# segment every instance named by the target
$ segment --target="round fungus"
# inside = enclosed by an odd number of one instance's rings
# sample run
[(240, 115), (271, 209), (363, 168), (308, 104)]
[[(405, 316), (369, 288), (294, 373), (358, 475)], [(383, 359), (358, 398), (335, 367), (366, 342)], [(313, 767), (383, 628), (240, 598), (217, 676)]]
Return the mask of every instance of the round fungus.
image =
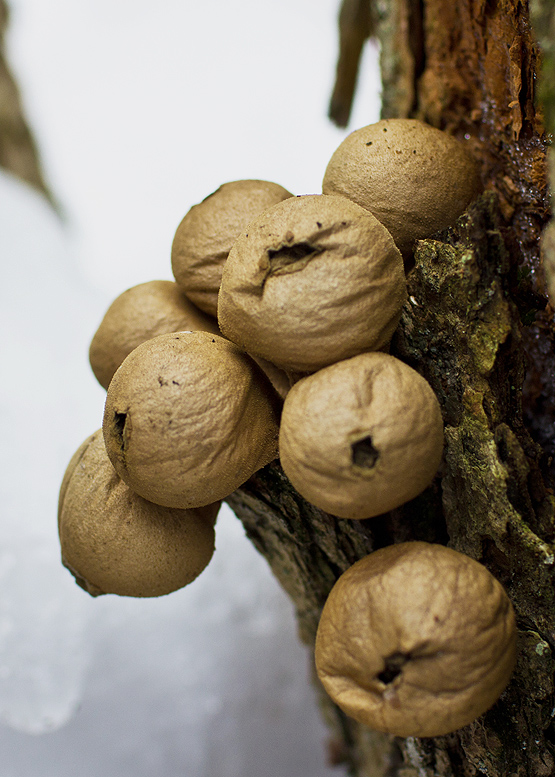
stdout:
[(483, 565), (463, 554), (442, 545), (419, 542), (407, 542), (382, 548), (358, 561), (339, 578), (325, 603), (317, 633), (315, 653), (317, 672), (328, 694), (346, 714), (372, 729), (402, 737), (433, 737), (450, 733), (472, 722), (494, 704), (508, 683), (514, 666), (516, 649), (515, 615), (510, 601), (502, 586)]
[(189, 508), (208, 504), (228, 496), (257, 470), (276, 458), (280, 403), (275, 392), (258, 366), (234, 344), (217, 335), (201, 332), (180, 332), (161, 335), (142, 344), (132, 351), (116, 372), (108, 389), (105, 407), (103, 429), (108, 455), (120, 477), (134, 490), (146, 499), (168, 507)]
[(451, 225), (464, 211), (482, 189), (477, 165), (463, 143), (446, 133), (420, 121), (412, 119), (385, 119), (357, 130), (348, 135), (336, 150), (328, 163), (323, 181), (324, 194), (342, 195), (372, 212), (388, 229), (405, 258), (410, 255), (416, 240), (426, 238)]
[(342, 197), (322, 195), (307, 195), (287, 200), (272, 207), (252, 222), (235, 242), (224, 268), (218, 306), (218, 321), (223, 334), (249, 352), (265, 359), (290, 372), (313, 372), (329, 364), (364, 351), (387, 347), (400, 318), (401, 310), (406, 298), (406, 283), (402, 258), (387, 230), (368, 211)]
[(292, 387), (284, 402), (279, 441), (281, 463), (285, 473), (299, 493), (316, 506), (341, 518), (364, 519), (384, 513), (417, 496), (431, 483), (441, 461), (443, 448), (443, 421), (437, 398), (427, 381), (408, 365), (391, 355), (373, 351), (339, 362), (303, 378)]
[(118, 476), (107, 456), (102, 431), (99, 430), (88, 438), (75, 453), (67, 468), (60, 491), (58, 517), (58, 527), (63, 563), (72, 573), (79, 584), (93, 596), (110, 593), (135, 597), (153, 597), (168, 594), (190, 583), (204, 570), (214, 553), (214, 524), (220, 503), (189, 510), (162, 507), (147, 501), (131, 490)]
[(89, 356), (91, 367), (99, 383), (107, 389), (114, 373), (129, 353), (141, 343), (158, 335), (170, 332), (188, 330), (220, 333), (216, 320), (195, 307), (183, 294), (175, 282), (163, 280), (153, 280), (130, 288), (117, 297), (108, 308), (91, 342)]
[(269, 207), (294, 195), (278, 184), (262, 180), (247, 180), (226, 183), (188, 211), (178, 226), (173, 241), (171, 253), (172, 270), (177, 283), (190, 300), (202, 310), (215, 317), (217, 313), (217, 300), (223, 266), (234, 241), (249, 222)]

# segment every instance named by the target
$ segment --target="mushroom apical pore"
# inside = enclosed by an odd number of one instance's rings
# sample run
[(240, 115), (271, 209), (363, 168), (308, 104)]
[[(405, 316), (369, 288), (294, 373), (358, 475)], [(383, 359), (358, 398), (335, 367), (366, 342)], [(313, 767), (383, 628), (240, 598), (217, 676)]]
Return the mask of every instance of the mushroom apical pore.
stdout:
[(382, 514), (414, 498), (430, 485), (441, 461), (443, 448), (443, 421), (438, 401), (428, 382), (409, 366), (389, 354), (374, 352), (359, 355), (332, 365), (302, 379), (293, 386), (285, 398), (280, 429), (280, 459), (284, 472), (302, 496), (317, 507), (342, 518), (363, 519)]
[(220, 333), (216, 320), (195, 307), (184, 295), (174, 281), (154, 280), (130, 288), (117, 297), (108, 308), (91, 342), (89, 356), (91, 367), (100, 384), (107, 389), (114, 373), (129, 353), (141, 343), (158, 335), (170, 332), (188, 330)]
[(482, 189), (477, 165), (463, 143), (444, 132), (415, 119), (385, 119), (354, 131), (348, 135), (336, 150), (329, 161), (323, 181), (323, 194), (341, 195), (369, 210), (387, 227), (404, 256), (411, 255), (415, 240), (426, 238), (453, 224)]
[(58, 517), (58, 527), (63, 563), (72, 573), (79, 584), (93, 596), (110, 593), (135, 597), (154, 597), (168, 594), (190, 583), (204, 570), (214, 553), (214, 525), (220, 502), (189, 510), (162, 507), (147, 501), (131, 490), (118, 476), (107, 456), (102, 431), (98, 430), (77, 449), (68, 466), (60, 490)]
[(103, 430), (108, 454), (117, 472), (128, 485), (147, 500), (170, 507), (187, 508), (205, 505), (224, 498), (245, 482), (254, 472), (276, 458), (280, 401), (264, 374), (252, 360), (234, 344), (217, 335), (201, 332), (179, 332), (159, 336), (140, 345), (126, 358), (115, 374), (108, 389), (104, 415)]
[(225, 183), (201, 202), (191, 208), (181, 221), (174, 236), (171, 253), (172, 270), (177, 283), (190, 300), (202, 310), (215, 317), (217, 313), (217, 300), (224, 263), (235, 240), (247, 225), (262, 212), (277, 203), (294, 195), (278, 184), (269, 181), (248, 179)]
[(334, 362), (368, 350), (376, 350), (387, 347), (400, 318), (402, 307), (406, 299), (406, 283), (402, 258), (391, 236), (379, 221), (364, 209), (342, 197), (319, 195), (307, 195), (287, 200), (272, 207), (252, 222), (236, 241), (224, 267), (218, 305), (218, 320), (222, 333), (249, 352), (265, 359), (290, 372), (312, 372)]
[(444, 546), (420, 542), (407, 542), (385, 547), (358, 561), (339, 578), (324, 606), (317, 633), (315, 653), (317, 672), (328, 694), (345, 713), (372, 729), (402, 737), (432, 737), (444, 735), (470, 723), (493, 705), (508, 683), (515, 663), (516, 647), (516, 623), (512, 605), (502, 586), (484, 566), (467, 556)]

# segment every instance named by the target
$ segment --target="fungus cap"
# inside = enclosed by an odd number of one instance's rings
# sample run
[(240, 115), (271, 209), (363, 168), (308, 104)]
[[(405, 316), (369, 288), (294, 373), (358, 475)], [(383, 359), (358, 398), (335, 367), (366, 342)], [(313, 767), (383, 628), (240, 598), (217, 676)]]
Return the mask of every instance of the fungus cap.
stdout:
[(249, 352), (291, 372), (312, 372), (334, 362), (367, 350), (375, 350), (386, 347), (399, 321), (402, 307), (406, 299), (406, 282), (402, 259), (389, 233), (368, 211), (342, 197), (322, 195), (303, 195), (275, 205), (253, 221), (235, 242), (224, 268), (218, 306), (218, 321), (223, 334)]
[(130, 288), (117, 297), (108, 308), (91, 342), (89, 356), (91, 367), (99, 383), (107, 389), (113, 375), (128, 354), (141, 343), (158, 335), (170, 332), (188, 330), (220, 333), (216, 320), (195, 307), (184, 295), (174, 281), (154, 280)]
[(404, 257), (411, 254), (415, 240), (426, 238), (454, 223), (481, 190), (481, 185), (477, 165), (463, 143), (446, 133), (420, 121), (412, 119), (385, 119), (355, 131), (348, 135), (333, 154), (327, 166), (323, 181), (323, 192), (327, 194), (342, 195), (372, 212), (388, 228)]
[(104, 414), (103, 431), (108, 455), (120, 477), (134, 490), (146, 499), (168, 507), (189, 508), (209, 504), (229, 495), (255, 472), (277, 457), (279, 400), (265, 376), (253, 361), (235, 345), (221, 337), (204, 332), (178, 332), (159, 336), (140, 345), (129, 354), (115, 374), (108, 388)]
[(151, 597), (165, 595), (188, 584), (200, 574), (209, 562), (214, 551), (214, 524), (220, 503), (189, 510), (162, 507), (148, 502), (134, 492), (119, 478), (107, 456), (102, 433), (100, 429), (88, 438), (75, 453), (66, 470), (60, 491), (58, 515), (58, 526), (63, 563), (72, 573), (79, 584), (93, 596), (110, 593), (135, 597)]
[(269, 207), (294, 195), (278, 184), (261, 180), (240, 180), (224, 184), (198, 204), (193, 206), (180, 222), (174, 237), (171, 253), (172, 270), (177, 283), (190, 300), (202, 310), (215, 317), (217, 313), (217, 300), (223, 266), (234, 241), (249, 222)]
[(323, 610), (317, 633), (315, 655), (317, 672), (328, 694), (346, 714), (372, 729), (398, 736), (434, 737), (449, 733), (471, 722), (494, 704), (508, 683), (514, 666), (516, 650), (516, 628), (513, 608), (502, 586), (484, 566), (467, 556), (444, 546), (420, 542), (408, 542), (382, 548), (357, 562), (341, 576), (333, 588)]
[(384, 513), (417, 496), (431, 483), (441, 461), (443, 446), (443, 423), (439, 404), (432, 389), (425, 379), (409, 366), (389, 354), (374, 352), (359, 355), (332, 365), (301, 379), (291, 388), (284, 402), (279, 439), (280, 458), (284, 472), (302, 496), (317, 507), (342, 518), (364, 519)]

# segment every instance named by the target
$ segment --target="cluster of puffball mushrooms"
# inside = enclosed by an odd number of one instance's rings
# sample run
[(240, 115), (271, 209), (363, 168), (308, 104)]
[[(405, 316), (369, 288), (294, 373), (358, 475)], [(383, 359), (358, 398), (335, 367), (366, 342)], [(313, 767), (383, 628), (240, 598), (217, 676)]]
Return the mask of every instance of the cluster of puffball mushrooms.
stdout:
[[(296, 196), (275, 183), (250, 179), (227, 183), (189, 210), (177, 228), (172, 247), (173, 281), (153, 281), (128, 289), (111, 304), (91, 342), (89, 363), (107, 393), (102, 429), (91, 435), (72, 457), (61, 485), (58, 520), (63, 564), (92, 596), (106, 593), (142, 597), (165, 595), (193, 581), (207, 565), (214, 551), (215, 524), (220, 503), (261, 468), (277, 458), (294, 487), (308, 502), (341, 519), (374, 519), (415, 497), (430, 485), (442, 460), (443, 426), (439, 404), (429, 384), (418, 372), (387, 352), (406, 299), (406, 270), (410, 265), (414, 243), (451, 225), (480, 191), (478, 170), (463, 145), (447, 134), (415, 120), (383, 120), (351, 133), (334, 152), (325, 171), (322, 194)], [(491, 707), (508, 683), (515, 659), (515, 613), (503, 588), (481, 563), (442, 545), (410, 541), (383, 548), (358, 561), (339, 578), (324, 607), (316, 639), (316, 669), (327, 692), (346, 714), (373, 729), (401, 736), (438, 736), (466, 725)]]

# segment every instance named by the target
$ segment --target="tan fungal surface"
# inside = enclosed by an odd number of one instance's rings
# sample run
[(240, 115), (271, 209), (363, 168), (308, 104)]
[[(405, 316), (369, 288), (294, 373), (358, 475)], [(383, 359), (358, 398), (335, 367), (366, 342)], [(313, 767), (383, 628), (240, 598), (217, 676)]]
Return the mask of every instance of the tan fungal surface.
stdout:
[(267, 360), (252, 354), (249, 354), (264, 373), (277, 393), (279, 397), (283, 400), (289, 391), (293, 381), (288, 373)]
[(277, 203), (294, 195), (278, 184), (261, 180), (241, 180), (224, 184), (201, 202), (190, 209), (177, 228), (172, 245), (171, 258), (173, 273), (177, 283), (190, 300), (201, 309), (216, 318), (217, 312), (217, 300), (224, 263), (235, 240), (248, 224), (263, 211)]
[(271, 208), (252, 222), (236, 241), (225, 265), (219, 298), (218, 319), (222, 333), (249, 352), (265, 359), (288, 371), (312, 372), (334, 362), (367, 350), (377, 350), (387, 345), (399, 321), (402, 306), (406, 298), (406, 283), (402, 258), (387, 230), (366, 210), (342, 197), (319, 195), (306, 195), (287, 200)]
[(372, 212), (389, 230), (403, 255), (411, 254), (415, 240), (426, 238), (452, 224), (464, 211), (481, 190), (478, 167), (462, 143), (444, 132), (415, 119), (386, 119), (357, 130), (348, 135), (336, 150), (329, 161), (323, 181), (324, 194), (342, 195)]
[(195, 307), (184, 295), (174, 281), (154, 280), (130, 288), (117, 297), (108, 308), (91, 342), (89, 356), (91, 367), (99, 383), (107, 389), (113, 375), (127, 355), (141, 343), (158, 335), (170, 332), (187, 330), (220, 333), (216, 320)]
[(85, 441), (71, 459), (62, 483), (59, 500), (58, 523), (63, 563), (72, 573), (80, 585), (92, 595), (112, 593), (124, 596), (149, 597), (165, 595), (188, 584), (200, 574), (209, 562), (214, 551), (214, 523), (220, 506), (219, 502), (200, 508), (185, 510), (163, 507), (147, 501), (132, 491), (117, 474), (107, 456), (102, 431), (98, 430)]
[(318, 674), (327, 692), (345, 713), (372, 729), (400, 736), (434, 737), (450, 733), (474, 720), (494, 704), (509, 681), (515, 661), (516, 629), (513, 608), (503, 588), (484, 566), (462, 554), (443, 546), (419, 542), (411, 542), (385, 547), (360, 560), (338, 579), (324, 607), (316, 638), (316, 665)]
[(182, 332), (161, 335), (138, 346), (124, 361), (113, 377), (107, 392), (103, 428), (108, 455), (121, 478), (145, 499), (170, 507), (189, 508), (212, 503), (229, 495), (255, 472), (277, 457), (278, 417), (279, 401), (270, 384), (254, 362), (234, 344), (219, 336), (203, 332)]
[(441, 462), (443, 446), (443, 423), (438, 401), (430, 385), (414, 370), (393, 356), (382, 353), (365, 353), (330, 366), (302, 379), (293, 386), (284, 402), (279, 441), (281, 464), (286, 475), (302, 496), (317, 507), (342, 518), (364, 519), (384, 513), (414, 498), (430, 484)]

